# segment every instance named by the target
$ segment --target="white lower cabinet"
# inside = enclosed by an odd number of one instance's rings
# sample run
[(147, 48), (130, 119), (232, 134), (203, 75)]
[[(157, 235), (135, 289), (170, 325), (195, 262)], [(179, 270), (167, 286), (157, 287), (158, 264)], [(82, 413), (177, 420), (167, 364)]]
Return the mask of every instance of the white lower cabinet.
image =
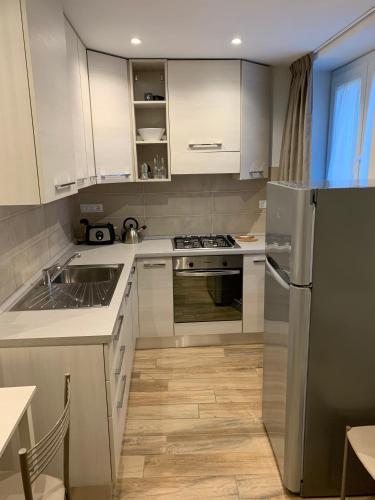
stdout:
[[(63, 409), (63, 396), (64, 374), (70, 373), (72, 386), (70, 456), (71, 486), (88, 486), (109, 485), (117, 478), (124, 429), (126, 420), (127, 403), (132, 371), (137, 323), (132, 312), (137, 305), (136, 274), (135, 269), (131, 274), (109, 344), (0, 348), (0, 363), (3, 386), (37, 385), (37, 389), (32, 405), (35, 433), (37, 440), (45, 435), (57, 421)], [(60, 476), (62, 463), (57, 462), (47, 469), (48, 473)]]
[(139, 311), (139, 336), (144, 337), (169, 336), (174, 336), (173, 296), (173, 283), (172, 260), (169, 256), (164, 258), (138, 259), (138, 289)]
[(243, 332), (245, 333), (264, 332), (264, 290), (265, 268), (265, 255), (244, 255), (243, 262)]

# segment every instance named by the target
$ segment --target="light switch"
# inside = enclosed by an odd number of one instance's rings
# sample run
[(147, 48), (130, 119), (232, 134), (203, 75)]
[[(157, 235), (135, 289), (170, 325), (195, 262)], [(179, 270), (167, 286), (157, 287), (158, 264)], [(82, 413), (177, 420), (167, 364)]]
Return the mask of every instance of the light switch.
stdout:
[(99, 213), (103, 212), (103, 204), (99, 203), (93, 203), (89, 204), (80, 204), (80, 209), (81, 213)]
[(267, 207), (267, 200), (259, 200), (259, 208), (262, 209), (266, 209)]

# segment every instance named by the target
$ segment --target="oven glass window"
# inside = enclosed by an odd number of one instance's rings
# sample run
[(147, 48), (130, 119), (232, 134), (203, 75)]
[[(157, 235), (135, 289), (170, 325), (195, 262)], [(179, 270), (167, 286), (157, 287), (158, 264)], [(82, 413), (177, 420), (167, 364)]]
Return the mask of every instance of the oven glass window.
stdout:
[[(189, 276), (180, 276), (174, 273), (174, 320), (176, 323), (199, 322), (226, 321), (242, 320), (242, 273), (233, 275), (221, 276), (199, 276), (199, 273), (193, 273)], [(213, 275), (215, 270), (210, 270)]]

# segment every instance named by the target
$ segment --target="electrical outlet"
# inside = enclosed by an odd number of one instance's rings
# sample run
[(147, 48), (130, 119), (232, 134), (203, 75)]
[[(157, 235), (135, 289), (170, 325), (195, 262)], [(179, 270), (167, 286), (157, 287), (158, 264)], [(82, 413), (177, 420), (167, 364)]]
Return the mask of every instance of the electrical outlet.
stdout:
[(259, 200), (259, 208), (262, 209), (266, 209), (267, 207), (267, 200)]
[(103, 212), (103, 204), (99, 203), (92, 203), (90, 204), (80, 204), (80, 210), (82, 214), (85, 213), (99, 213)]

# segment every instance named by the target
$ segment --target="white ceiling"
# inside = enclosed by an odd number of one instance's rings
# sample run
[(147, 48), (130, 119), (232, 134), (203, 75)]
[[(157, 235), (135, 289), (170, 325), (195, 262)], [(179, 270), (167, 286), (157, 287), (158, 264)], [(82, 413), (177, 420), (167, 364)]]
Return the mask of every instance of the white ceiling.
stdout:
[[(289, 63), (305, 53), (312, 51), (374, 6), (375, 0), (106, 0), (63, 0), (65, 12), (86, 45), (90, 48), (127, 57), (209, 58), (243, 58), (270, 64), (280, 64)], [(243, 42), (241, 46), (233, 46), (230, 42), (235, 35), (241, 37)], [(135, 36), (140, 37), (143, 43), (138, 46), (130, 45), (130, 39)]]

